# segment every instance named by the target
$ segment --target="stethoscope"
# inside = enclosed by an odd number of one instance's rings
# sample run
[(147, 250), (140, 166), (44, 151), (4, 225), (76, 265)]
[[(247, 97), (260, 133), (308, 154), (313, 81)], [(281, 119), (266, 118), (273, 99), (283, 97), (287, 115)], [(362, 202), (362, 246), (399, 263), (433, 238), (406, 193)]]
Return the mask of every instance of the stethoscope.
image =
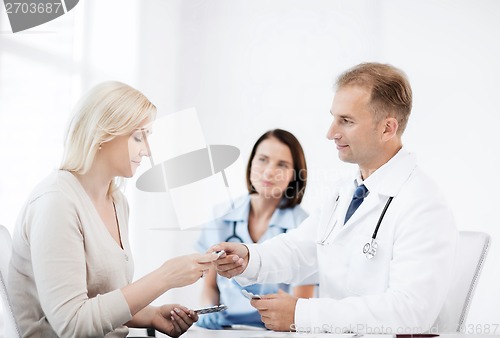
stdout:
[[(225, 242), (237, 242), (244, 243), (243, 239), (239, 236), (236, 233), (237, 221), (233, 221), (233, 234), (226, 238)], [(287, 233), (287, 229), (285, 228), (283, 228), (283, 233)]]
[(393, 196), (391, 196), (386, 203), (377, 223), (371, 239), (371, 242), (367, 242), (363, 247), (363, 253), (366, 255), (367, 259), (372, 259), (376, 254), (378, 248), (378, 244), (376, 241), (376, 237), (381, 223), (384, 217), (387, 210), (393, 199)]
[[(379, 218), (371, 239), (371, 241), (364, 244), (363, 249), (363, 254), (365, 254), (367, 259), (371, 259), (375, 256), (377, 252), (378, 246), (376, 239), (380, 226), (388, 208), (391, 203), (393, 199), (393, 196), (391, 196), (386, 203), (382, 212)], [(321, 241), (317, 242), (317, 244), (324, 245), (326, 244), (326, 241), (333, 231), (337, 222), (336, 220), (335, 222), (328, 232)], [(329, 219), (328, 224), (330, 224), (332, 218), (337, 208), (339, 201), (339, 196), (337, 196), (333, 210), (330, 215)]]
[(239, 236), (236, 234), (236, 230), (237, 222), (235, 221), (233, 221), (233, 234), (226, 238), (225, 242), (237, 242), (244, 243), (243, 239)]

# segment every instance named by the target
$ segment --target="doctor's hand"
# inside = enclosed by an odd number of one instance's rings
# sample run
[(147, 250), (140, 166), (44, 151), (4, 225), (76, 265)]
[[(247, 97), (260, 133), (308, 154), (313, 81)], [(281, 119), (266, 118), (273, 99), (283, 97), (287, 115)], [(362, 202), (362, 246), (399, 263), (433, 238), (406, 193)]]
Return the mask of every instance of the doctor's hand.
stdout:
[(226, 252), (218, 260), (213, 261), (213, 265), (218, 274), (222, 276), (227, 278), (231, 278), (236, 276), (242, 273), (246, 268), (248, 264), (249, 257), (249, 253), (248, 249), (245, 245), (238, 243), (226, 242), (222, 242), (208, 249), (207, 253), (223, 250)]
[(291, 295), (281, 290), (279, 290), (277, 294), (272, 294), (261, 296), (262, 299), (251, 299), (251, 305), (256, 308), (261, 316), (262, 321), (268, 329), (275, 331), (292, 331), (292, 329), (294, 322), (295, 309), (298, 298)]

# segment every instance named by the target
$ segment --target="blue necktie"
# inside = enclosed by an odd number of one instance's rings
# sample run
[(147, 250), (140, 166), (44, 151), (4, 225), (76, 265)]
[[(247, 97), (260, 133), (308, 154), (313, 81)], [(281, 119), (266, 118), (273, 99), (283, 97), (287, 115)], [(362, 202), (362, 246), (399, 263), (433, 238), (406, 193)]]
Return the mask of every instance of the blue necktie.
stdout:
[(361, 185), (356, 188), (352, 200), (347, 211), (344, 223), (345, 224), (361, 204), (366, 196), (367, 196), (369, 192), (365, 185)]

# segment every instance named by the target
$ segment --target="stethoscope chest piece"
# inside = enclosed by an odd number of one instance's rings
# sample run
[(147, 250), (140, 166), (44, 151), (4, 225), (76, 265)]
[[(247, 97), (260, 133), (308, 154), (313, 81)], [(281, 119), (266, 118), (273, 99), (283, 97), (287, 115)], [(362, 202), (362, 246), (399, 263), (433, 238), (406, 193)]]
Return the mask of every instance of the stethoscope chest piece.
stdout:
[(377, 242), (373, 239), (372, 239), (371, 243), (366, 243), (363, 247), (363, 252), (366, 256), (367, 259), (372, 259), (376, 254), (378, 247), (378, 246)]

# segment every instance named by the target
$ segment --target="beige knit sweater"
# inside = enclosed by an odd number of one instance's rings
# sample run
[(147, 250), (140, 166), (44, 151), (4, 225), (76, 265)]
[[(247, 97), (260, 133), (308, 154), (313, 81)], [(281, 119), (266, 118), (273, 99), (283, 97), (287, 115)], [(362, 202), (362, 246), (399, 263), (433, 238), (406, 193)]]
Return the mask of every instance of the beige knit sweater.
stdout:
[(20, 212), (13, 237), (13, 249), (9, 275), (8, 288), (17, 322), (24, 337), (125, 337), (129, 331), (123, 324), (132, 318), (126, 301), (120, 289), (132, 281), (133, 273), (133, 264), (128, 237), (128, 204), (122, 193), (116, 192), (114, 196), (123, 249), (115, 241), (106, 228), (87, 194), (76, 178), (70, 172), (59, 170), (50, 175), (37, 186)]

